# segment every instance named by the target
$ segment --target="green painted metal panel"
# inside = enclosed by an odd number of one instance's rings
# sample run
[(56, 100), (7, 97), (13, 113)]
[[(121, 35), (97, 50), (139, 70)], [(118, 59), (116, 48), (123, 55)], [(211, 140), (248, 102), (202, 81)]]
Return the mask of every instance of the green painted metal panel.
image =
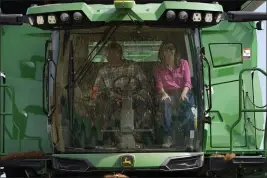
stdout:
[[(206, 126), (206, 128), (208, 135), (206, 146), (207, 151), (213, 150), (214, 151), (222, 149), (229, 149), (230, 143), (230, 129), (235, 121), (237, 121), (239, 117), (239, 74), (241, 70), (256, 67), (257, 65), (257, 51), (256, 30), (252, 28), (254, 24), (248, 23), (231, 23), (224, 21), (219, 24), (219, 25), (208, 28), (202, 30), (202, 41), (206, 51), (206, 55), (211, 65), (211, 73), (214, 92), (212, 96), (213, 106), (211, 114), (214, 118), (212, 122), (212, 126)], [(253, 113), (244, 113), (240, 122), (233, 130), (233, 142), (234, 150), (241, 150), (258, 149), (263, 136), (263, 132), (257, 131), (250, 126), (247, 122), (247, 118), (252, 118), (253, 124), (261, 128), (264, 122), (263, 113), (257, 113), (255, 117)], [(244, 73), (243, 76), (244, 94), (248, 93), (251, 97), (253, 94), (251, 84), (251, 73)], [(261, 99), (261, 95), (259, 88), (258, 73), (254, 77), (255, 85), (254, 97), (258, 99), (256, 102), (261, 105), (260, 97)], [(251, 56), (249, 59), (243, 57), (243, 48), (247, 48), (251, 50)], [(253, 109), (252, 105), (248, 103), (248, 100), (245, 95), (245, 101), (242, 105), (248, 109)], [(207, 71), (205, 71), (205, 81), (208, 81)], [(257, 122), (254, 123), (254, 117)]]
[[(25, 24), (25, 25), (19, 27), (15, 26), (7, 26), (1, 27), (1, 71), (5, 72), (7, 77), (6, 81), (8, 85), (14, 89), (14, 94), (11, 93), (9, 89), (6, 89), (5, 96), (6, 99), (5, 104), (5, 112), (11, 112), (12, 115), (1, 116), (1, 126), (0, 130), (3, 131), (1, 154), (5, 154), (9, 152), (20, 152), (32, 150), (38, 150), (46, 152), (51, 152), (51, 149), (47, 131), (47, 117), (43, 114), (42, 107), (42, 69), (44, 60), (45, 48), (45, 41), (49, 38), (49, 34)], [(12, 97), (14, 97), (14, 106), (13, 111), (11, 105)]]

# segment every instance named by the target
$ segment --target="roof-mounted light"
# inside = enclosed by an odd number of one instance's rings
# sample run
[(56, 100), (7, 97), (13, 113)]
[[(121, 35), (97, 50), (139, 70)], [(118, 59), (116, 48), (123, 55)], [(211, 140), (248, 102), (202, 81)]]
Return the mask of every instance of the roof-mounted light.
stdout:
[(32, 27), (34, 24), (34, 18), (30, 16), (31, 17), (28, 17), (29, 22)]
[(195, 22), (201, 22), (202, 19), (201, 14), (202, 13), (193, 13), (192, 21), (193, 20)]
[(54, 15), (48, 15), (48, 24), (56, 24), (57, 22), (56, 16)]
[(62, 13), (60, 16), (60, 18), (62, 22), (66, 22), (69, 21), (69, 14), (67, 13)]
[(82, 13), (79, 12), (75, 12), (73, 15), (73, 20), (76, 22), (78, 22), (82, 21), (83, 16)]
[(184, 21), (187, 21), (188, 17), (188, 13), (186, 11), (183, 11), (179, 12), (179, 16), (178, 14), (179, 20), (186, 22)]
[(176, 13), (172, 10), (168, 10), (166, 13), (166, 19), (169, 21), (174, 21), (176, 18)]
[(206, 13), (205, 16), (205, 22), (212, 22), (213, 21), (213, 17), (212, 13)]
[(37, 24), (39, 25), (43, 25), (44, 23), (44, 17), (42, 16), (37, 16), (36, 19)]
[(220, 12), (216, 17), (216, 23), (219, 23), (222, 19), (222, 14)]

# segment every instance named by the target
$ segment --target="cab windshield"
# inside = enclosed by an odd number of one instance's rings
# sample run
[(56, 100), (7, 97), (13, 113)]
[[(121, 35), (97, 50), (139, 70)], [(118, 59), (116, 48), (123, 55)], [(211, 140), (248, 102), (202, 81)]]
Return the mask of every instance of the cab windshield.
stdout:
[(198, 150), (197, 145), (199, 145), (198, 137), (196, 93), (201, 93), (194, 87), (194, 75), (195, 71), (193, 65), (194, 61), (195, 47), (189, 42), (193, 34), (190, 29), (156, 28), (144, 26), (129, 26), (111, 27), (107, 26), (101, 28), (71, 31), (67, 39), (64, 30), (60, 34), (60, 56), (57, 65), (57, 99), (58, 106), (57, 111), (53, 116), (58, 122), (53, 123), (59, 128), (60, 147), (67, 152), (73, 152), (77, 151), (88, 152), (140, 152), (149, 150), (154, 151), (175, 151)]

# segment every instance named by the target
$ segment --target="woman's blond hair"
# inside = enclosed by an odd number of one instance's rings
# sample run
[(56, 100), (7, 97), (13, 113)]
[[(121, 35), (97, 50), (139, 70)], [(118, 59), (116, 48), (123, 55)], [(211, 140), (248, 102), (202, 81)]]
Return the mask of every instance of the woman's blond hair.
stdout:
[(164, 41), (160, 46), (158, 54), (158, 58), (159, 58), (161, 62), (163, 58), (163, 52), (165, 49), (174, 50), (175, 50), (175, 60), (176, 58), (175, 62), (175, 65), (179, 66), (180, 64), (180, 60), (181, 56), (179, 52), (178, 52), (176, 47), (175, 46), (172, 42)]

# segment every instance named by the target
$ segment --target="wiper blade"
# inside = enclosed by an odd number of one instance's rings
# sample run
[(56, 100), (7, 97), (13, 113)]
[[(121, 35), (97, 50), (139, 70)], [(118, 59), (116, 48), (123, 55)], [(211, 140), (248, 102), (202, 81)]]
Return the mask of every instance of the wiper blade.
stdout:
[[(95, 57), (96, 57), (103, 48), (105, 45), (113, 35), (117, 29), (119, 27), (116, 25), (111, 27), (105, 32), (105, 33), (102, 39), (100, 40), (89, 54), (86, 61), (85, 62), (77, 71), (75, 75), (75, 77), (74, 81), (73, 86), (77, 83), (79, 84), (84, 77), (86, 73), (91, 66)], [(92, 54), (96, 51), (95, 55), (93, 57)], [(99, 46), (101, 47), (99, 48), (98, 48)], [(101, 46), (99, 45), (101, 44)]]

